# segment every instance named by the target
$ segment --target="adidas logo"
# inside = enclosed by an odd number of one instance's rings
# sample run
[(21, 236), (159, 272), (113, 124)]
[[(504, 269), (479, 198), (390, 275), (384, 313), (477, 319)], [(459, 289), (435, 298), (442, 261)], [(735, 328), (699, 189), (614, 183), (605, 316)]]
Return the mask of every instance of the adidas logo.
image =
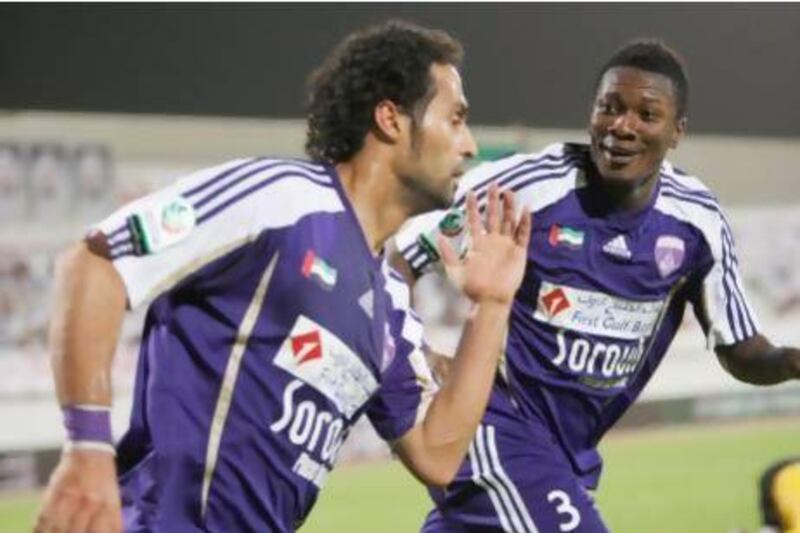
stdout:
[(624, 236), (620, 234), (605, 243), (602, 250), (610, 255), (625, 259), (631, 259), (632, 254), (628, 246), (627, 241)]

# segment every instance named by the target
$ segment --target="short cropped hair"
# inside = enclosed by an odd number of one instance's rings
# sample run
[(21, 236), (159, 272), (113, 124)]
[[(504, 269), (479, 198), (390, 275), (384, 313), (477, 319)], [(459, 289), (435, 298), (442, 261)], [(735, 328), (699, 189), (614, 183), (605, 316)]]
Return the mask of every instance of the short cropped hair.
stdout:
[(675, 92), (677, 117), (684, 118), (688, 110), (688, 101), (689, 83), (687, 71), (683, 58), (674, 50), (661, 41), (654, 39), (637, 39), (626, 44), (616, 52), (612, 56), (602, 67), (595, 81), (595, 91), (597, 90), (604, 75), (611, 69), (617, 67), (631, 67), (665, 76), (671, 80)]
[(464, 50), (459, 42), (443, 31), (429, 29), (404, 21), (390, 21), (383, 24), (367, 28), (349, 35), (309, 77), (307, 99), (307, 125), (306, 152), (313, 160), (337, 163), (350, 160), (362, 147), (366, 135), (374, 124), (373, 114), (376, 104), (388, 99), (397, 105), (416, 122), (416, 113), (423, 113), (434, 94), (433, 80), (430, 74), (430, 65), (437, 64), (460, 66)]

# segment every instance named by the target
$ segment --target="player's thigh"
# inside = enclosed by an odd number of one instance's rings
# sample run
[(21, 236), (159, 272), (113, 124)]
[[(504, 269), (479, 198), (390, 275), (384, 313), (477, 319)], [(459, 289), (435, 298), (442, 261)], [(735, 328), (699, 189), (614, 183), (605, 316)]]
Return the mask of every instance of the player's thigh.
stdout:
[(554, 443), (541, 438), (522, 438), (507, 432), (496, 431), (492, 426), (482, 426), (470, 450), (470, 481), (484, 493), (484, 508), (497, 515), (496, 530), (519, 532), (608, 532), (591, 496), (574, 473), (562, 451)]
[(534, 487), (525, 489), (532, 495), (529, 499), (533, 514), (541, 532), (547, 531), (600, 533), (608, 531), (599, 513), (592, 496), (574, 479), (570, 479), (566, 476), (547, 476)]

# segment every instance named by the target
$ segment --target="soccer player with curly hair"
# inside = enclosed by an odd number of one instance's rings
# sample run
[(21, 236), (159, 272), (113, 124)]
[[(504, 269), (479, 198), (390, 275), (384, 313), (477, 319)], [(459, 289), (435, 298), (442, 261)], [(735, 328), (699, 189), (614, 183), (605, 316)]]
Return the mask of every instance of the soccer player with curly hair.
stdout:
[[(431, 485), (450, 483), (467, 449), (487, 401), (512, 299), (522, 277), (530, 227), (529, 216), (515, 217), (513, 198), (493, 187), (486, 221), (480, 218), (474, 198), (470, 200), (470, 229), (476, 243), (469, 257), (461, 258), (445, 246), (444, 253), (451, 275), (474, 304), (451, 379), (436, 390), (424, 360), (420, 321), (409, 309), (409, 288), (384, 258), (384, 242), (409, 216), (450, 205), (465, 162), (475, 155), (476, 145), (466, 121), (467, 105), (458, 71), (462, 46), (445, 33), (393, 21), (350, 35), (312, 76), (309, 99), (307, 161), (255, 157), (233, 161), (187, 175), (172, 185), (119, 209), (61, 257), (57, 266), (56, 301), (52, 327), (52, 366), (69, 439), (49, 484), (35, 530), (39, 532), (187, 531), (244, 532), (291, 532), (306, 519), (352, 425), (364, 414), (417, 478)], [(112, 443), (108, 409), (111, 402), (109, 371), (124, 312), (149, 301), (136, 377), (130, 428), (115, 448)]]

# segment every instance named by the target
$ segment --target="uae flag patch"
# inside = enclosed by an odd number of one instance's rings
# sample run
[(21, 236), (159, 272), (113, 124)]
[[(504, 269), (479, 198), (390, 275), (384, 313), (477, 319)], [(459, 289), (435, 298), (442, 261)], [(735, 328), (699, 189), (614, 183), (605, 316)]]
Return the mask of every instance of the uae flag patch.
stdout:
[(308, 250), (305, 255), (301, 271), (304, 277), (315, 280), (321, 287), (327, 290), (331, 290), (335, 286), (337, 278), (337, 270), (332, 267), (321, 258), (317, 256), (313, 250)]
[(567, 226), (552, 225), (550, 229), (548, 240), (551, 245), (554, 246), (565, 245), (571, 248), (579, 248), (583, 246), (584, 238), (584, 232)]

